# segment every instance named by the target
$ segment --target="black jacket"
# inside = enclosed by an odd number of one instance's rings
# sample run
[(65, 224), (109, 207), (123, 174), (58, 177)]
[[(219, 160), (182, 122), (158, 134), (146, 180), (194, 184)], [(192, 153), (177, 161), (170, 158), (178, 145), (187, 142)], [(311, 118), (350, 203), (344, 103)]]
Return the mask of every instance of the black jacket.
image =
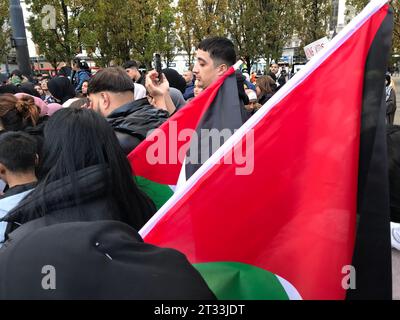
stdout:
[(274, 93), (269, 93), (271, 94), (266, 94), (261, 97), (260, 97), (258, 102), (263, 106), (268, 100), (272, 98), (273, 94)]
[(126, 154), (128, 154), (138, 146), (147, 136), (150, 131), (159, 128), (169, 117), (169, 113), (166, 111), (158, 109), (149, 104), (147, 98), (143, 98), (120, 107), (108, 116), (107, 120), (111, 126), (112, 126), (116, 133), (121, 146)]
[(112, 221), (97, 221), (95, 222), (70, 222), (48, 225), (27, 223), (10, 236), (12, 241), (7, 242), (0, 250), (0, 300), (139, 300), (215, 300), (214, 295), (200, 275), (189, 262), (184, 255), (174, 250), (161, 248), (144, 243), (136, 231), (123, 223)]
[(386, 102), (386, 106), (387, 110), (386, 115), (387, 113), (387, 123), (391, 125), (395, 124), (394, 123), (396, 110), (397, 109), (396, 100), (396, 95), (394, 90), (392, 89), (390, 93), (389, 99)]
[(396, 125), (389, 125), (387, 131), (388, 155), (389, 176), (390, 186), (390, 196), (391, 218), (392, 222), (400, 223), (400, 126)]
[[(99, 165), (80, 170), (77, 174), (77, 190), (73, 188), (70, 177), (65, 178), (49, 183), (43, 193), (39, 195), (30, 195), (15, 209), (11, 212), (4, 219), (8, 224), (6, 232), (6, 240), (9, 234), (17, 230), (20, 226), (30, 222), (33, 227), (50, 225), (54, 224), (67, 222), (86, 221), (119, 220), (122, 215), (119, 211), (117, 204), (109, 197), (110, 191), (107, 182), (107, 169), (103, 166)], [(153, 203), (144, 195), (144, 201), (148, 202), (147, 211), (140, 213), (142, 222), (136, 226), (130, 226), (138, 230), (152, 217), (156, 210)], [(74, 197), (76, 192), (79, 192), (81, 203), (77, 205)], [(36, 218), (43, 216), (42, 220)]]

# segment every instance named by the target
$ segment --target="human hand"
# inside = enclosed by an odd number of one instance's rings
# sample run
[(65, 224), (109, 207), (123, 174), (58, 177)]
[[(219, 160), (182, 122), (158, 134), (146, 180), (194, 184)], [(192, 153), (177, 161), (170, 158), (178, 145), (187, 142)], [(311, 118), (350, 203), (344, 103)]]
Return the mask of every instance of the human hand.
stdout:
[(159, 81), (159, 76), (157, 72), (158, 71), (152, 70), (147, 74), (146, 79), (146, 88), (150, 96), (154, 98), (168, 95), (169, 93), (169, 83), (167, 79), (164, 74), (161, 74), (161, 81)]

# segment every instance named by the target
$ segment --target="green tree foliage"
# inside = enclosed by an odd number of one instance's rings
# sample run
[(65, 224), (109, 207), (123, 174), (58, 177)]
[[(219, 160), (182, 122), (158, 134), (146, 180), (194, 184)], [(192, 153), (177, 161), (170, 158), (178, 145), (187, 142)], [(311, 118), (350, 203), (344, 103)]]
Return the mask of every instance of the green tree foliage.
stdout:
[(117, 0), (112, 1), (104, 0), (84, 0), (85, 4), (85, 9), (80, 17), (81, 31), (81, 39), (84, 47), (100, 66), (104, 67), (109, 66), (111, 62), (120, 63), (130, 58), (132, 34), (134, 26), (134, 17), (132, 17), (132, 8), (127, 5), (127, 1)]
[(129, 59), (135, 59), (143, 63), (147, 68), (151, 67), (151, 63), (155, 52), (161, 53), (167, 62), (172, 61), (176, 53), (176, 48), (179, 46), (176, 34), (175, 25), (175, 9), (171, 6), (172, 0), (116, 0), (112, 1), (106, 0), (84, 0), (86, 9), (82, 14), (80, 21), (82, 26), (81, 31), (82, 42), (84, 46), (99, 63), (100, 65), (105, 66), (112, 64), (110, 63), (120, 64)]
[(0, 0), (0, 62), (5, 62), (5, 60), (10, 51), (10, 41), (9, 14), (9, 1), (7, 0)]
[[(30, 29), (34, 43), (38, 46), (40, 53), (45, 56), (48, 61), (56, 68), (59, 62), (69, 63), (80, 50), (81, 41), (80, 40), (80, 20), (79, 22), (80, 15), (84, 9), (83, 0), (26, 0), (26, 4), (28, 5), (28, 9), (32, 14), (29, 20)], [(55, 8), (56, 17), (55, 18), (55, 28), (49, 24), (44, 23), (49, 16), (49, 12), (43, 10), (47, 6), (51, 6)]]
[(305, 46), (315, 41), (328, 35), (329, 25), (332, 13), (332, 0), (302, 0), (298, 2), (298, 11), (301, 12), (300, 22), (298, 30), (299, 36), (302, 42), (303, 46)]
[(180, 40), (182, 48), (188, 56), (188, 62), (191, 66), (193, 62), (193, 49), (196, 45), (196, 42), (194, 34), (195, 25), (199, 10), (196, 1), (190, 0), (179, 0), (177, 7), (176, 26), (177, 34)]
[(227, 35), (227, 20), (229, 16), (228, 12), (229, 8), (227, 0), (179, 0), (177, 7), (177, 15), (176, 21), (177, 31), (182, 48), (187, 54), (189, 58), (189, 64), (192, 64), (193, 60), (193, 48), (202, 40), (210, 36), (223, 36)]
[(257, 23), (260, 25), (261, 34), (260, 43), (261, 47), (262, 57), (267, 61), (273, 60), (277, 61), (281, 56), (283, 49), (288, 42), (288, 41), (292, 39), (298, 25), (301, 21), (300, 10), (298, 10), (297, 5), (298, 0), (258, 0), (260, 16)]
[[(392, 0), (391, 3), (394, 13), (394, 21), (393, 42), (393, 52), (400, 54), (400, 1), (398, 0)], [(354, 7), (357, 14), (359, 12), (368, 4), (369, 0), (347, 0), (347, 5)]]

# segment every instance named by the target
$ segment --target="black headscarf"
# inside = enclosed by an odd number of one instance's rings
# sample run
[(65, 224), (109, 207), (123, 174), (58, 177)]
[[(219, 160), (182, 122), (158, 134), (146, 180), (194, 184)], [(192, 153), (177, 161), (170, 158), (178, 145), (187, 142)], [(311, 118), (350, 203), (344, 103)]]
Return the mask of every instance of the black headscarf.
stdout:
[(18, 87), (14, 85), (10, 84), (9, 85), (1, 86), (0, 87), (0, 94), (7, 94), (5, 93), (14, 94), (20, 93), (23, 91)]
[(34, 84), (30, 82), (22, 84), (21, 84), (20, 88), (22, 92), (36, 97), (41, 98), (40, 95), (35, 88)]
[(56, 77), (48, 82), (48, 88), (53, 97), (62, 102), (60, 103), (62, 104), (71, 99), (76, 97), (76, 93), (74, 88), (68, 78), (62, 77)]
[(186, 81), (176, 70), (168, 68), (162, 71), (166, 77), (171, 87), (175, 88), (182, 92), (182, 94), (184, 94), (186, 89)]

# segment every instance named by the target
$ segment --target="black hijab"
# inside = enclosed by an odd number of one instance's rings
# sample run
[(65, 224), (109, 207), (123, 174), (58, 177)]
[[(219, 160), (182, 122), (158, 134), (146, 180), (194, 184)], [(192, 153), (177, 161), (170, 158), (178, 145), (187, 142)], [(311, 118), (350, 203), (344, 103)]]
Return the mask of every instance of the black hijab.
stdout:
[(76, 93), (74, 88), (68, 78), (62, 77), (56, 77), (48, 82), (48, 88), (53, 97), (54, 97), (58, 100), (63, 104), (67, 101), (71, 99), (76, 97)]

